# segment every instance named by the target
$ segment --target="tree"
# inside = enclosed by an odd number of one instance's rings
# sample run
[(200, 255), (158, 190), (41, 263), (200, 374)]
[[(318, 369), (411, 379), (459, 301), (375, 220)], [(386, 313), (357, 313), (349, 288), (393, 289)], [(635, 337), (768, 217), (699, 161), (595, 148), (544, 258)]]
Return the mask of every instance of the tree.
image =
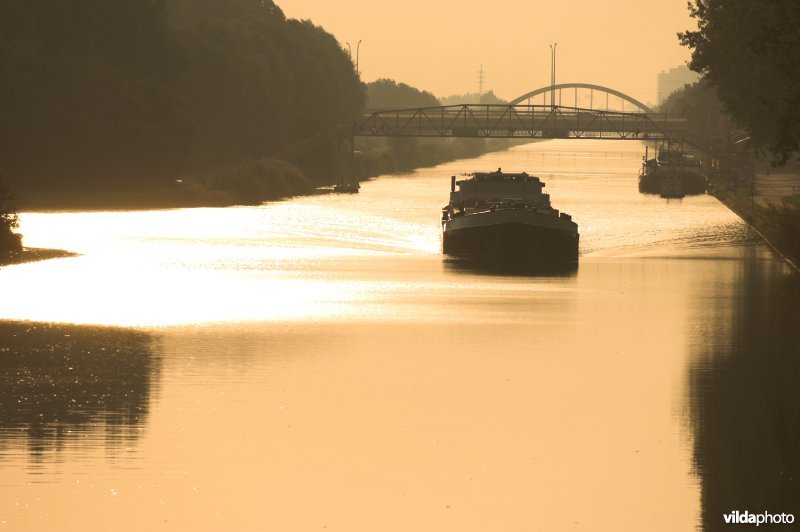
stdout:
[(688, 84), (670, 94), (659, 107), (659, 112), (664, 112), (671, 116), (675, 115), (682, 116), (687, 119), (689, 131), (703, 144), (708, 145), (713, 137), (721, 135), (722, 131), (727, 123), (727, 117), (714, 89), (707, 80), (701, 80), (693, 84)]
[(489, 90), (481, 94), (477, 93), (458, 94), (445, 97), (440, 99), (443, 105), (479, 104), (507, 104), (508, 102), (500, 98), (494, 94), (493, 90)]
[(689, 5), (691, 16), (697, 20), (698, 30), (679, 33), (680, 43), (692, 49), (691, 69), (700, 73), (715, 86), (719, 97), (736, 122), (749, 131), (757, 148), (769, 151), (783, 164), (800, 149), (800, 78), (797, 74), (800, 69), (800, 4), (795, 0), (751, 0), (743, 3), (724, 0), (693, 0)]
[(410, 108), (433, 107), (440, 105), (439, 100), (431, 93), (427, 91), (423, 91), (401, 82), (399, 83), (392, 79), (386, 79), (384, 78), (368, 83), (367, 86), (368, 107), (375, 109), (385, 108)]
[(281, 9), (271, 0), (168, 0), (166, 7), (167, 12), (174, 23), (181, 26), (192, 26), (213, 21), (254, 18), (268, 16), (284, 19), (285, 17)]
[[(113, 198), (149, 195), (158, 201), (164, 190), (171, 190), (176, 178), (265, 158), (297, 142), (358, 118), (366, 92), (347, 54), (332, 35), (308, 21), (288, 20), (272, 0), (0, 0), (0, 162), (12, 176), (19, 201), (70, 197), (102, 203)], [(316, 150), (301, 169), (311, 177), (326, 176), (332, 163), (329, 151)]]
[(18, 217), (16, 212), (11, 205), (12, 197), (7, 183), (0, 172), (0, 259), (6, 258), (13, 253), (21, 251), (21, 235), (15, 232), (18, 227)]
[[(308, 21), (288, 20), (272, 3), (247, 0), (205, 0), (198, 2), (185, 0), (175, 4), (170, 16), (181, 21), (176, 32), (184, 60), (184, 68), (175, 75), (174, 85), (182, 96), (183, 106), (192, 118), (194, 147), (190, 169), (226, 165), (243, 159), (256, 160), (339, 125), (353, 123), (364, 104), (364, 89), (349, 58), (333, 36)], [(318, 149), (302, 170), (315, 174), (316, 167), (326, 168), (332, 163)]]
[(30, 0), (25, 2), (0, 1), (0, 99), (3, 103), (3, 118), (0, 122), (0, 160), (14, 178), (16, 189), (50, 190), (53, 186), (65, 185), (73, 189), (129, 179), (138, 184), (145, 180), (154, 181), (167, 175), (179, 164), (180, 153), (186, 146), (187, 117), (181, 114), (177, 101), (179, 94), (169, 88), (166, 82), (177, 67), (163, 9), (151, 0), (79, 0), (55, 3), (45, 0)]

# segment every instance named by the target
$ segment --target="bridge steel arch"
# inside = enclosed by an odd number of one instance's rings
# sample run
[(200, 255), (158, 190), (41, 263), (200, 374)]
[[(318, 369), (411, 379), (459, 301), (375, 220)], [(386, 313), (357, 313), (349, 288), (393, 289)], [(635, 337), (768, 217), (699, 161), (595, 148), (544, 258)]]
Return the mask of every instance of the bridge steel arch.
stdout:
[(525, 100), (549, 92), (562, 89), (589, 89), (596, 90), (600, 92), (604, 92), (620, 98), (636, 106), (644, 112), (649, 113), (654, 113), (654, 111), (646, 105), (632, 97), (614, 89), (598, 85), (585, 83), (563, 83), (551, 86), (543, 87), (524, 94), (509, 102), (508, 105), (515, 105), (519, 104)]

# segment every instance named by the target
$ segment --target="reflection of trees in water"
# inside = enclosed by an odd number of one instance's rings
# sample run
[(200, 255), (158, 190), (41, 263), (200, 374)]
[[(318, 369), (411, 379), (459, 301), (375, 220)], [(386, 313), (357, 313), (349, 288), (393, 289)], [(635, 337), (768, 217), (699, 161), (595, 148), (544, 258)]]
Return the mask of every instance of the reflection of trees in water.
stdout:
[(793, 513), (800, 522), (800, 283), (796, 275), (787, 276), (776, 273), (769, 262), (748, 261), (735, 289), (729, 319), (732, 324), (731, 332), (711, 328), (704, 350), (700, 351), (689, 371), (691, 411), (694, 439), (694, 462), (702, 484), (702, 514), (704, 530), (729, 529), (722, 516), (735, 510), (752, 512)]
[(150, 336), (141, 332), (114, 328), (8, 322), (0, 322), (0, 428), (3, 440), (20, 436), (27, 438), (30, 455), (34, 457), (52, 448), (58, 448), (69, 441), (84, 438), (88, 432), (104, 430), (106, 443), (115, 442), (121, 444), (136, 438), (145, 421), (149, 408), (151, 383), (158, 376), (159, 364), (152, 354)]

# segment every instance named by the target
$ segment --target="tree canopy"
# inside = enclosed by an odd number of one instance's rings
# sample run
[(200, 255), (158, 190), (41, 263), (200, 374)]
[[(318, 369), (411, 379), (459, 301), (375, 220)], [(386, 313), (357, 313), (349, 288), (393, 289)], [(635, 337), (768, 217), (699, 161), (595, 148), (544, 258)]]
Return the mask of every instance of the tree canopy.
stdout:
[(385, 108), (396, 108), (429, 107), (440, 106), (439, 100), (431, 93), (427, 91), (417, 89), (404, 83), (399, 83), (391, 79), (379, 79), (367, 84), (368, 107), (374, 109)]
[(21, 250), (21, 236), (15, 231), (18, 227), (18, 217), (11, 203), (12, 197), (2, 173), (0, 173), (0, 261)]
[(493, 90), (489, 90), (483, 93), (472, 93), (452, 95), (440, 99), (443, 105), (477, 104), (507, 104), (508, 102), (500, 98), (494, 94)]
[(735, 120), (749, 131), (756, 147), (772, 152), (783, 163), (800, 149), (800, 30), (800, 3), (795, 0), (751, 0), (743, 3), (724, 0), (693, 0), (689, 5), (692, 17), (697, 20), (698, 30), (679, 34), (680, 43), (693, 49), (690, 68), (700, 73), (716, 87), (720, 99)]
[(288, 19), (271, 0), (72, 0), (68, 2), (0, 0), (0, 99), (3, 117), (0, 121), (0, 162), (17, 188), (94, 190), (171, 182), (186, 172), (261, 158), (334, 125), (352, 122), (363, 106), (366, 94), (351, 61), (332, 35), (308, 21)]
[(659, 107), (659, 111), (672, 115), (678, 115), (687, 119), (689, 131), (699, 139), (701, 143), (708, 144), (715, 137), (723, 136), (728, 125), (727, 116), (717, 96), (716, 91), (707, 80), (701, 80), (695, 83), (687, 85), (671, 93)]

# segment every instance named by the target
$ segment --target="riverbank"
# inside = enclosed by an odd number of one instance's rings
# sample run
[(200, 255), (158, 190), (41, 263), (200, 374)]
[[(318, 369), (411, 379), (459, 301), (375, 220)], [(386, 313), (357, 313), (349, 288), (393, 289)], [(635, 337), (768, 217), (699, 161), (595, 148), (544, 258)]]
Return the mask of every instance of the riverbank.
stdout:
[(30, 262), (34, 262), (51, 259), (77, 256), (78, 254), (66, 250), (39, 248), (23, 248), (21, 252), (12, 252), (9, 256), (0, 258), (0, 268), (11, 265)]
[(351, 169), (334, 168), (322, 174), (302, 171), (300, 166), (282, 160), (266, 159), (247, 161), (227, 167), (189, 173), (173, 180), (156, 185), (151, 182), (137, 187), (113, 185), (71, 186), (39, 188), (18, 188), (15, 193), (18, 210), (30, 212), (53, 211), (138, 210), (202, 207), (225, 207), (241, 205), (258, 205), (265, 202), (318, 193), (320, 188), (334, 185), (348, 179), (351, 174), (360, 182), (381, 175), (430, 167), (462, 158), (471, 158), (487, 153), (505, 150), (532, 140), (494, 139), (419, 139), (411, 138), (383, 139), (362, 139), (357, 142)]
[(800, 193), (800, 173), (757, 173), (752, 184), (744, 182), (739, 183), (723, 180), (718, 180), (712, 183), (710, 191), (714, 196), (756, 230), (769, 246), (797, 271), (800, 272)]

